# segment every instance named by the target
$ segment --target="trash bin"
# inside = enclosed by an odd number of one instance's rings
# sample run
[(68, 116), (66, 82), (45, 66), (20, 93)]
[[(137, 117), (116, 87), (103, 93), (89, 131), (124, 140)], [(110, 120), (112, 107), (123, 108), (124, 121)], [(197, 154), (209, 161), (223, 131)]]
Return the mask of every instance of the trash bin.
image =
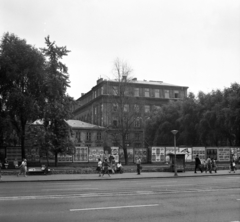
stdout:
[[(184, 172), (185, 172), (185, 154), (181, 153), (180, 155), (180, 153), (176, 153), (177, 170), (177, 171)], [(175, 154), (171, 153), (168, 154), (168, 155), (170, 159), (169, 161), (170, 163), (170, 168), (172, 172), (174, 172), (175, 160)]]

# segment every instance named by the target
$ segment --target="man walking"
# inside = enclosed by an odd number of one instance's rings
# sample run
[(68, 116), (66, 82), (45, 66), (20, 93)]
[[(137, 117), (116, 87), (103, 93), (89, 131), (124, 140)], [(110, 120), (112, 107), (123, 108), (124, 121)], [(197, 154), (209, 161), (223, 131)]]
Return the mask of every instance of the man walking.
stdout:
[(201, 172), (202, 173), (203, 172), (201, 166), (201, 162), (199, 158), (198, 153), (195, 158), (195, 173), (198, 173), (196, 171), (198, 168)]

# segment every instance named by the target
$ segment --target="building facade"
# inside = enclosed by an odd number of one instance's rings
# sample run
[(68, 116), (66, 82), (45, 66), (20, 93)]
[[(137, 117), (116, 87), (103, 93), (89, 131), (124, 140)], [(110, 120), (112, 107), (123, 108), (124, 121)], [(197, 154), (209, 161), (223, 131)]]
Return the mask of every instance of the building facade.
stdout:
[[(132, 113), (135, 112), (132, 125), (131, 123), (131, 130), (126, 136), (126, 143), (131, 147), (144, 147), (144, 133), (145, 123), (150, 113), (151, 112), (159, 108), (170, 101), (177, 101), (186, 98), (188, 87), (169, 84), (161, 81), (145, 81), (147, 80), (139, 81), (137, 78), (129, 79), (122, 77), (121, 79), (107, 80), (102, 78), (98, 79), (96, 84), (90, 91), (85, 94), (82, 93), (81, 97), (76, 100), (76, 104), (73, 108), (74, 119), (109, 128), (113, 131), (119, 127), (121, 122), (119, 115), (119, 106), (123, 105), (124, 112)], [(119, 97), (124, 97), (128, 99), (123, 100)], [(112, 145), (117, 146), (112, 140)], [(118, 102), (113, 98), (119, 98)]]

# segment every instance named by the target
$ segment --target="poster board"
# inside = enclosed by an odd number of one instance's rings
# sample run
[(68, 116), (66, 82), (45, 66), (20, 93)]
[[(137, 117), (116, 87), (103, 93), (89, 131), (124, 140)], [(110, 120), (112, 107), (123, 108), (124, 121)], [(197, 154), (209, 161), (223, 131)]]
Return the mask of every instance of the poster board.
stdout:
[(104, 151), (103, 147), (89, 147), (89, 156), (88, 158), (89, 162), (98, 162), (99, 157), (102, 161), (103, 159)]
[(73, 155), (63, 154), (58, 154), (58, 162), (60, 163), (64, 162), (65, 164), (65, 162), (72, 163), (73, 161)]
[[(133, 163), (133, 148), (127, 148), (128, 157), (128, 161), (129, 163)], [(125, 162), (123, 149), (120, 148), (119, 151), (119, 155), (120, 161), (124, 163)]]
[(192, 158), (194, 162), (197, 154), (198, 155), (200, 160), (201, 160), (202, 163), (206, 158), (205, 151), (205, 147), (193, 147), (192, 150)]
[(208, 158), (208, 157), (212, 159), (212, 158), (216, 160), (218, 160), (218, 158), (217, 151), (218, 153), (217, 149), (218, 151), (217, 147), (207, 147), (206, 150), (206, 158)]
[(144, 163), (148, 162), (147, 161), (147, 148), (135, 148), (134, 151), (134, 163), (136, 163), (137, 159), (140, 157), (141, 158), (141, 162)]
[(230, 161), (230, 151), (231, 151), (229, 147), (219, 147), (218, 150), (218, 161)]
[(114, 158), (115, 162), (115, 163), (119, 162), (119, 147), (111, 147), (111, 153)]
[(239, 159), (240, 157), (240, 147), (232, 147), (230, 148), (231, 150), (231, 155), (233, 155), (234, 154), (236, 159)]
[(192, 162), (193, 158), (192, 160), (192, 148), (188, 147), (180, 147), (182, 148), (178, 148), (178, 151), (183, 154), (185, 154), (185, 161), (188, 162)]
[(88, 147), (75, 147), (76, 151), (74, 155), (73, 156), (73, 162), (88, 162)]
[(165, 147), (152, 147), (151, 152), (151, 161), (154, 162), (165, 162)]

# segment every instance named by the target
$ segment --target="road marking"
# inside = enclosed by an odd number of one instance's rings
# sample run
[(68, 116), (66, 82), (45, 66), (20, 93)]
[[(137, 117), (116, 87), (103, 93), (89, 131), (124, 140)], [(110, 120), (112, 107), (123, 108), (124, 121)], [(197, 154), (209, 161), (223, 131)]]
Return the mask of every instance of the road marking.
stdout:
[(169, 186), (177, 186), (175, 187), (182, 186), (191, 186), (195, 184), (164, 184), (160, 185), (154, 185), (150, 187), (156, 187)]
[(98, 210), (106, 210), (117, 209), (132, 208), (147, 207), (157, 206), (160, 204), (151, 204), (147, 205), (138, 205), (122, 206), (108, 207), (94, 208), (90, 208), (74, 209), (70, 209), (71, 212), (76, 211), (83, 211)]
[(54, 190), (58, 191), (71, 190), (97, 190), (100, 188), (64, 188), (66, 189), (63, 188), (61, 189), (42, 189), (42, 191), (56, 191)]

